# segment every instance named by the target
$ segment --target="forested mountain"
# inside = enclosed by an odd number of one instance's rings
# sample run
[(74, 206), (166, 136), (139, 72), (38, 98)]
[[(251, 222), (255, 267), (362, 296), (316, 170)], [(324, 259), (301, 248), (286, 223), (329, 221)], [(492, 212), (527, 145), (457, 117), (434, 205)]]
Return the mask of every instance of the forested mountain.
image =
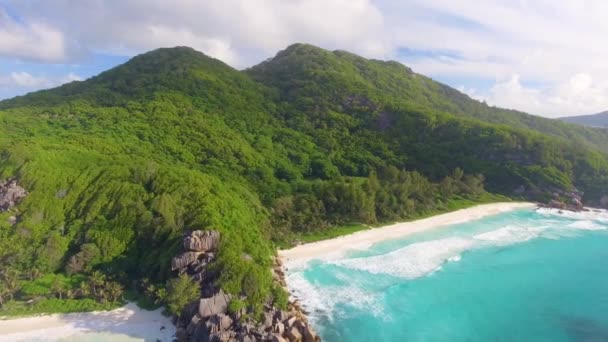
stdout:
[[(0, 297), (29, 299), (57, 288), (75, 290), (76, 283), (104, 274), (129, 289), (142, 289), (141, 279), (160, 288), (172, 276), (169, 260), (180, 248), (183, 232), (198, 229), (216, 229), (222, 237), (211, 281), (229, 293), (245, 295), (253, 310), (266, 298), (279, 296), (269, 271), (274, 243), (288, 244), (303, 234), (322, 232), (334, 226), (355, 222), (369, 224), (408, 219), (451, 208), (464, 201), (485, 201), (491, 193), (541, 200), (579, 187), (588, 203), (597, 203), (608, 191), (607, 131), (576, 126), (522, 113), (489, 107), (396, 63), (370, 60), (342, 51), (331, 52), (309, 45), (296, 43), (269, 60), (242, 72), (189, 48), (157, 49), (90, 79), (0, 102), (0, 179), (14, 179), (29, 193), (18, 205), (0, 213), (0, 264), (8, 266), (0, 273)], [(88, 296), (82, 290), (77, 297), (84, 301)]]
[(571, 123), (587, 126), (593, 127), (608, 128), (608, 111), (607, 111), (596, 114), (567, 117), (563, 117), (558, 120)]

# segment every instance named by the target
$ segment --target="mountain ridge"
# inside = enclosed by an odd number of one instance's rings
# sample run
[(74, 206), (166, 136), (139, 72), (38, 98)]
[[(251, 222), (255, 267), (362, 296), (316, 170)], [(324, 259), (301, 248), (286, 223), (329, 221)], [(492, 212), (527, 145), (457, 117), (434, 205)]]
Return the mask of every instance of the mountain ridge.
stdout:
[[(217, 231), (221, 238), (219, 250), (209, 269), (208, 277), (197, 284), (208, 293), (221, 290), (237, 299), (234, 311), (243, 309), (254, 318), (270, 305), (285, 306), (285, 295), (269, 273), (276, 245), (287, 246), (304, 237), (330, 236), (352, 222), (364, 225), (405, 220), (508, 197), (540, 201), (569, 200), (578, 187), (587, 203), (599, 205), (608, 192), (607, 136), (605, 132), (488, 107), (455, 90), (416, 73), (397, 62), (374, 61), (346, 52), (324, 50), (310, 45), (296, 44), (258, 65), (241, 72), (190, 48), (155, 49), (90, 79), (0, 102), (0, 179), (15, 179), (29, 195), (0, 215), (0, 258), (20, 280), (10, 293), (24, 302), (44, 292), (44, 304), (60, 300), (63, 307), (77, 305), (64, 300), (48, 278), (65, 279), (65, 286), (76, 292), (75, 283), (98, 278), (97, 271), (153, 301), (168, 304), (160, 292), (145, 290), (150, 286), (170, 290), (167, 281), (176, 280), (169, 261), (180, 252), (184, 234), (191, 231)], [(74, 301), (99, 300), (83, 293)], [(11, 304), (24, 310), (19, 301)]]
[(608, 111), (604, 111), (596, 114), (585, 115), (566, 117), (562, 117), (558, 119), (567, 122), (587, 126), (599, 128), (608, 128)]

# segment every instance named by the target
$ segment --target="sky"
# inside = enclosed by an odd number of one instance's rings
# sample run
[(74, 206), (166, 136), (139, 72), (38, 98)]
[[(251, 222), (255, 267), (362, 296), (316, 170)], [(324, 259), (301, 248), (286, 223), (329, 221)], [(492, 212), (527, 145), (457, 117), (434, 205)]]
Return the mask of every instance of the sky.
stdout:
[(254, 65), (272, 56), (292, 43), (309, 43), (328, 49), (347, 50), (369, 58), (399, 61), (424, 74), (492, 105), (520, 110), (548, 117), (590, 114), (608, 110), (608, 9), (608, 2), (600, 0), (535, 0), (269, 0), (0, 0), (0, 100), (77, 80), (83, 80), (124, 62), (134, 55), (159, 47), (190, 46), (239, 69)]

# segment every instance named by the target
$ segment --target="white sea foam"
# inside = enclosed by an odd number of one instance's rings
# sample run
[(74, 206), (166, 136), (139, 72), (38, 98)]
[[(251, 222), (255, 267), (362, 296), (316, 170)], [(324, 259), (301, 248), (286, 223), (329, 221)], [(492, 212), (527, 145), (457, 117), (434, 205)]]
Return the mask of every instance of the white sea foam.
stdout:
[[(504, 226), (494, 230), (477, 234), (470, 237), (453, 237), (415, 243), (385, 254), (367, 257), (333, 260), (327, 260), (328, 263), (354, 270), (364, 271), (374, 274), (385, 274), (408, 279), (412, 279), (424, 276), (440, 269), (445, 262), (452, 261), (460, 261), (462, 253), (471, 250), (490, 247), (513, 245), (539, 238), (555, 239), (573, 237), (580, 235), (581, 231), (608, 229), (608, 225), (596, 220), (590, 220), (584, 219), (590, 214), (572, 213), (567, 216), (568, 220), (550, 219), (543, 220), (532, 225), (526, 222)], [(547, 216), (554, 215), (563, 216), (557, 211), (547, 210), (540, 213)], [(573, 223), (568, 222), (573, 217), (579, 217)]]
[(461, 256), (459, 255), (458, 255), (448, 258), (448, 261), (453, 262), (457, 262), (461, 260)]
[(582, 221), (577, 221), (568, 225), (569, 228), (573, 228), (583, 230), (605, 230), (608, 228), (604, 225), (602, 225), (590, 220), (580, 220)]
[(374, 274), (386, 274), (411, 279), (419, 277), (434, 271), (443, 263), (448, 259), (458, 256), (462, 252), (471, 248), (474, 243), (471, 239), (456, 237), (448, 238), (417, 243), (412, 244), (405, 247), (389, 253), (377, 256), (339, 260), (331, 263), (351, 269), (365, 271)]
[[(474, 236), (473, 239), (485, 242), (490, 242), (491, 245), (509, 245), (527, 241), (538, 237), (544, 229), (544, 227), (532, 227), (508, 225), (499, 229), (479, 234)], [(475, 245), (478, 246), (479, 242)]]
[(586, 211), (582, 211), (576, 212), (572, 211), (555, 209), (549, 208), (539, 208), (535, 211), (541, 215), (559, 217), (574, 220), (587, 220), (599, 222), (604, 223), (608, 223), (608, 210), (598, 209), (589, 209)]
[[(352, 307), (369, 312), (377, 316), (382, 316), (382, 306), (379, 296), (380, 294), (366, 291), (359, 287), (353, 285), (341, 286), (329, 286), (312, 284), (304, 277), (303, 273), (298, 272), (288, 274), (286, 279), (292, 298), (300, 300), (304, 309), (309, 312), (312, 320), (324, 318), (332, 319), (345, 313), (337, 308), (338, 304), (345, 304)], [(345, 306), (342, 310), (349, 310)]]
[(310, 312), (310, 320), (330, 319), (347, 315), (349, 308), (357, 308), (381, 316), (383, 308), (383, 286), (369, 286), (370, 283), (362, 283), (355, 271), (365, 272), (376, 275), (387, 275), (391, 277), (362, 277), (373, 283), (379, 281), (396, 281), (392, 277), (404, 278), (410, 280), (441, 271), (443, 265), (448, 262), (460, 262), (467, 251), (493, 247), (514, 245), (537, 239), (558, 239), (575, 237), (590, 231), (608, 230), (608, 211), (595, 211), (575, 213), (549, 209), (537, 209), (537, 213), (545, 217), (530, 219), (518, 219), (509, 224), (484, 232), (412, 243), (401, 248), (384, 254), (365, 257), (349, 257), (339, 253), (322, 254), (322, 260), (315, 261), (322, 265), (330, 265), (333, 276), (341, 285), (329, 285), (308, 281), (303, 271), (309, 267), (308, 262), (300, 263), (288, 262), (290, 269), (287, 275), (287, 283), (293, 296), (301, 301), (305, 309)]

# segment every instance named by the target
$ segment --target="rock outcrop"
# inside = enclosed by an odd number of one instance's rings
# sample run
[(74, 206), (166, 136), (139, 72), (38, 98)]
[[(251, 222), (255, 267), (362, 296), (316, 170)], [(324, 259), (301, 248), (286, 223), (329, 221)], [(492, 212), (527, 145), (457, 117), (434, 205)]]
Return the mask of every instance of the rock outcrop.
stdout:
[[(181, 274), (188, 274), (201, 285), (201, 298), (184, 310), (176, 323), (177, 327), (176, 336), (177, 341), (236, 341), (250, 342), (265, 341), (290, 342), (315, 342), (321, 340), (309, 324), (303, 312), (297, 303), (290, 303), (287, 310), (281, 310), (275, 307), (269, 302), (264, 305), (263, 319), (259, 321), (254, 320), (244, 307), (236, 312), (229, 312), (229, 307), (232, 297), (213, 285), (218, 275), (210, 271), (207, 266), (212, 262), (219, 246), (220, 234), (215, 231), (194, 231), (184, 237), (183, 245), (185, 250), (171, 261), (171, 269)], [(275, 283), (285, 287), (284, 273), (279, 259), (275, 259), (273, 270)]]
[(220, 314), (225, 314), (228, 309), (228, 305), (230, 301), (230, 296), (221, 291), (209, 298), (201, 298), (199, 302), (199, 309), (198, 313), (201, 318), (205, 318)]
[(552, 199), (546, 204), (540, 206), (557, 209), (563, 210), (576, 211), (585, 211), (584, 205), (582, 201), (582, 193), (576, 189), (570, 191), (554, 190), (552, 194)]
[(199, 231), (201, 230), (193, 232), (189, 235), (184, 238), (184, 249), (190, 251), (200, 252), (204, 252), (215, 251), (219, 246), (220, 235), (219, 232), (211, 230), (212, 231)]
[(19, 186), (16, 179), (8, 179), (0, 182), (0, 212), (9, 210), (21, 201), (21, 200), (27, 196), (27, 191), (23, 187)]

